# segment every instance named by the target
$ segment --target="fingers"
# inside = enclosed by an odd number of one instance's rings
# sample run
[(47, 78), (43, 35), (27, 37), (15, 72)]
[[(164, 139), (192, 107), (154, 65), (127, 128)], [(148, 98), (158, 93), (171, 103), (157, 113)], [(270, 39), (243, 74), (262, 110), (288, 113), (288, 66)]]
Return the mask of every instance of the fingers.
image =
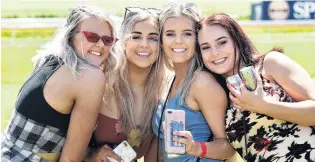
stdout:
[(230, 92), (229, 94), (229, 98), (230, 98), (233, 104), (235, 104), (239, 105), (240, 103), (239, 99), (236, 97)]
[(175, 142), (181, 143), (187, 145), (191, 142), (191, 140), (186, 138), (173, 138), (172, 140)]
[(111, 150), (112, 150), (109, 146), (105, 144), (105, 145), (102, 146), (102, 148), (106, 150), (106, 149)]
[(175, 131), (177, 132), (173, 132), (173, 135), (177, 136), (181, 136), (187, 138), (188, 139), (192, 139), (192, 135), (191, 135), (190, 131)]
[(246, 87), (244, 83), (241, 83), (240, 89), (241, 93), (242, 94), (247, 92), (248, 90)]
[[(106, 156), (110, 157), (118, 161), (119, 162), (121, 162), (121, 158), (115, 153), (112, 151), (110, 151), (106, 153)], [(104, 158), (107, 160), (107, 157)], [(104, 156), (104, 155), (103, 154), (103, 156)]]
[(241, 94), (241, 92), (240, 92), (234, 88), (229, 84), (227, 84), (227, 86), (230, 91), (234, 96), (239, 97)]
[(104, 147), (103, 145), (100, 152), (101, 154), (100, 156), (104, 157), (101, 159), (104, 161), (109, 161), (107, 157), (107, 156), (112, 158), (118, 161), (119, 162), (121, 162), (121, 158), (114, 152), (112, 150), (108, 145), (104, 145)]
[(229, 97), (232, 102), (234, 108), (241, 109), (242, 111), (242, 107), (240, 106), (241, 104), (240, 100), (234, 96), (233, 96), (230, 92)]
[(193, 140), (193, 138), (190, 132), (191, 131), (177, 131), (172, 133), (174, 134), (172, 135), (176, 136), (180, 136), (185, 138), (180, 138), (176, 137), (172, 139), (174, 140), (172, 141), (182, 143), (186, 145)]

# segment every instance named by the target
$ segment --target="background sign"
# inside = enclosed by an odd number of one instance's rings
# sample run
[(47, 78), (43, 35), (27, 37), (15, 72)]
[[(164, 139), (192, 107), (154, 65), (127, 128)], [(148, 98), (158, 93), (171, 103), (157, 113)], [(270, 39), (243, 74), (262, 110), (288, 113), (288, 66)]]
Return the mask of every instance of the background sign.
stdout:
[(311, 20), (311, 19), (315, 20), (315, 0), (306, 0), (302, 1), (296, 0), (297, 1), (291, 0), (293, 1), (263, 1), (259, 3), (253, 3), (252, 6), (251, 19), (254, 20)]

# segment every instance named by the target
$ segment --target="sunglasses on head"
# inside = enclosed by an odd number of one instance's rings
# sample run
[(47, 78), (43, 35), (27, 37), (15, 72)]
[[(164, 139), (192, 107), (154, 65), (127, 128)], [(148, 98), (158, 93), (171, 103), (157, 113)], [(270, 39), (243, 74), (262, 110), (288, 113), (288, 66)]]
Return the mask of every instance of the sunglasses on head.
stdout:
[(110, 46), (114, 43), (118, 41), (118, 39), (117, 38), (113, 39), (115, 38), (108, 36), (100, 36), (97, 34), (92, 32), (84, 31), (78, 31), (82, 33), (83, 33), (87, 40), (92, 43), (96, 43), (101, 39), (105, 46)]
[(197, 13), (199, 14), (199, 11), (197, 5), (194, 3), (185, 3), (181, 5), (185, 8), (189, 8), (193, 10)]
[(158, 14), (160, 14), (160, 10), (156, 8), (149, 8), (133, 7), (126, 7), (125, 10), (124, 21), (126, 18), (127, 16), (128, 18), (129, 13), (139, 12), (142, 11), (146, 11), (152, 14), (160, 15)]

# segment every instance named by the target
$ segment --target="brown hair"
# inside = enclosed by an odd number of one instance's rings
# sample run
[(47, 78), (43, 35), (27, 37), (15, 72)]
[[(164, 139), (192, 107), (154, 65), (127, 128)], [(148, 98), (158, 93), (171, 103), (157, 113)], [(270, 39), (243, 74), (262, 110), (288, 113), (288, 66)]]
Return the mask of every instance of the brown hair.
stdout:
[[(231, 37), (234, 43), (234, 55), (236, 59), (236, 52), (238, 49), (240, 55), (239, 60), (235, 60), (234, 65), (235, 66), (236, 65), (236, 61), (238, 61), (238, 70), (240, 70), (240, 62), (243, 61), (246, 67), (247, 66), (253, 65), (258, 62), (260, 58), (264, 57), (266, 53), (261, 55), (257, 50), (254, 45), (251, 41), (237, 22), (228, 15), (223, 13), (217, 13), (205, 18), (204, 18), (199, 22), (200, 26), (199, 27), (199, 31), (203, 26), (208, 25), (218, 25), (224, 28), (228, 33)], [(274, 47), (268, 52), (273, 51), (277, 51), (282, 53), (283, 49), (278, 47)], [(233, 73), (235, 73), (234, 70)]]

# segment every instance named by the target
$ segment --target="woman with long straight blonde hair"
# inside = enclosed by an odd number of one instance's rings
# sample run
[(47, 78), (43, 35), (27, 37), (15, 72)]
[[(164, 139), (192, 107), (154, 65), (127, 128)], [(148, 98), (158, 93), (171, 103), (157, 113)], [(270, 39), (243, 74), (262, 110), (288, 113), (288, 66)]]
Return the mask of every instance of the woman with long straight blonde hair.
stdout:
[(161, 93), (161, 84), (163, 80), (163, 69), (160, 65), (161, 59), (160, 55), (159, 36), (158, 19), (157, 14), (158, 10), (152, 9), (137, 8), (126, 8), (126, 12), (124, 20), (121, 27), (120, 34), (119, 49), (117, 50), (120, 55), (120, 59), (119, 72), (109, 79), (116, 81), (113, 84), (113, 89), (107, 88), (105, 93), (104, 100), (98, 119), (98, 124), (94, 134), (94, 145), (98, 151), (92, 151), (88, 159), (92, 160), (99, 160), (106, 159), (105, 155), (113, 158), (120, 159), (110, 150), (125, 140), (134, 148), (137, 154), (137, 159), (143, 157), (150, 145), (153, 135), (151, 122), (154, 111), (158, 104)]
[[(217, 162), (231, 157), (235, 152), (226, 139), (224, 125), (225, 113), (227, 106), (227, 98), (223, 89), (213, 75), (203, 69), (197, 42), (197, 25), (200, 17), (196, 9), (194, 11), (195, 4), (189, 3), (180, 5), (176, 4), (172, 4), (163, 9), (159, 17), (161, 33), (161, 45), (163, 49), (162, 54), (170, 68), (175, 72), (174, 80), (169, 91), (169, 95), (164, 106), (158, 107), (157, 111), (153, 118), (152, 124), (153, 130), (157, 138), (154, 143), (161, 147), (156, 147), (157, 151), (157, 158), (160, 158), (160, 151), (164, 162), (178, 162), (187, 161), (194, 162), (198, 161), (209, 162)], [(165, 116), (167, 110), (180, 110), (185, 112), (185, 126), (187, 131), (183, 131), (173, 132), (173, 137), (171, 140), (185, 145), (185, 154), (173, 154), (166, 151), (163, 124)]]

